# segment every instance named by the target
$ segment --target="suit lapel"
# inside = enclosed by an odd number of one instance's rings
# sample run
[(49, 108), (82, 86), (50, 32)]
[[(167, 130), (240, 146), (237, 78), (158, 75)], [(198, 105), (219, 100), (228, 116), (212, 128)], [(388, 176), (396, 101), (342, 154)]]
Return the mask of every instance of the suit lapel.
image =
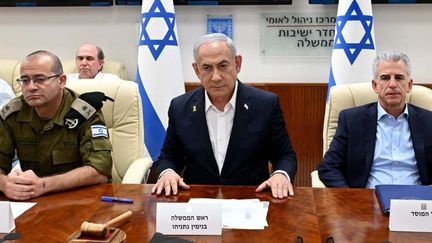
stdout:
[(219, 175), (219, 171), (212, 147), (210, 139), (209, 132), (206, 120), (205, 111), (205, 101), (204, 94), (205, 90), (201, 87), (201, 91), (196, 94), (193, 98), (191, 104), (190, 110), (191, 110), (193, 114), (191, 119), (192, 127), (196, 129), (193, 130), (198, 134), (198, 138), (202, 138), (202, 142), (204, 145), (207, 151), (209, 151), (207, 161), (209, 164), (211, 171), (218, 175)]
[(233, 157), (236, 151), (240, 151), (239, 148), (240, 143), (245, 135), (245, 129), (247, 129), (248, 120), (249, 116), (254, 112), (254, 108), (250, 95), (244, 90), (248, 88), (239, 81), (238, 82), (238, 88), (234, 119), (226, 154), (222, 170), (221, 175), (227, 174), (229, 170), (232, 165)]
[[(362, 122), (365, 129), (365, 136), (364, 143), (366, 159), (365, 164), (366, 164), (367, 174), (369, 175), (372, 166), (374, 154), (376, 140), (377, 122), (377, 103), (375, 103), (375, 104), (368, 107), (365, 114), (364, 119)], [(366, 179), (365, 183), (367, 183), (367, 176)]]
[(413, 107), (407, 104), (408, 106), (408, 122), (411, 135), (412, 142), (415, 155), (415, 158), (417, 162), (417, 166), (419, 171), (420, 177), (422, 177), (422, 172), (427, 170), (426, 164), (424, 163), (426, 160), (426, 154), (424, 142), (422, 138), (422, 136), (423, 132), (421, 131), (420, 127), (415, 125), (417, 123), (422, 122), (419, 118), (416, 110), (412, 108)]

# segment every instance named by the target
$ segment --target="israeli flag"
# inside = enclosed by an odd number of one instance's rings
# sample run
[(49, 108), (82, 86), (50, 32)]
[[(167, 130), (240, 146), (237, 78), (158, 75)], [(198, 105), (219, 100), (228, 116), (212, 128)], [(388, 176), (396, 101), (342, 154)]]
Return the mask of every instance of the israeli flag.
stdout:
[(176, 23), (173, 0), (146, 0), (142, 1), (141, 24), (138, 52), (138, 57), (137, 80), (143, 106), (145, 143), (148, 150), (153, 161), (157, 159), (164, 141), (165, 133), (168, 123), (168, 110), (171, 99), (185, 92), (180, 53), (177, 35)]
[(376, 55), (372, 9), (371, 0), (339, 0), (335, 30), (335, 35), (331, 60), (331, 66), (328, 87), (328, 94), (331, 87), (338, 84), (344, 84), (362, 82), (369, 82), (372, 78), (372, 62)]

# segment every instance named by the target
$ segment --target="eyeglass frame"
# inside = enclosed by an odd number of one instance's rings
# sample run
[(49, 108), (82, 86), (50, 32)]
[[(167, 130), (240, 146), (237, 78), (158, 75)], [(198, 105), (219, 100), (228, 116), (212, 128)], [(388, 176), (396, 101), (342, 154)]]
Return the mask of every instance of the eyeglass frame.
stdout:
[[(57, 78), (61, 76), (63, 74), (56, 74), (46, 77), (41, 78), (43, 77), (36, 78), (36, 81), (33, 77), (33, 79), (29, 78), (28, 83), (24, 83), (22, 77), (16, 79), (16, 80), (21, 86), (25, 86), (29, 85), (32, 80), (35, 85), (40, 85), (44, 83), (50, 79), (55, 78)], [(38, 79), (40, 80), (37, 80)]]

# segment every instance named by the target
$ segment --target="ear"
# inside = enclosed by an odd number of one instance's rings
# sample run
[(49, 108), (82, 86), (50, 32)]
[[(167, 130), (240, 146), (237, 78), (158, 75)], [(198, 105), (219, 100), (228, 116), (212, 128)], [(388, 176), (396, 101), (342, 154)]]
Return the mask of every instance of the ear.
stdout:
[(408, 82), (408, 86), (407, 93), (408, 93), (412, 90), (413, 84), (413, 79), (410, 79)]
[(63, 74), (59, 76), (59, 83), (62, 88), (63, 88), (65, 87), (67, 78), (65, 74)]
[(377, 88), (378, 90), (377, 86), (378, 86), (377, 82), (373, 79), (371, 83), (372, 85), (372, 87), (376, 94), (378, 94), (378, 91)]
[(195, 61), (193, 64), (192, 62), (192, 66), (195, 72), (195, 73), (199, 79), (200, 74), (199, 76), (199, 70), (198, 65)]
[(235, 62), (237, 73), (239, 73), (241, 69), (242, 61), (242, 57), (241, 55), (237, 55), (236, 57), (235, 55)]
[(104, 61), (105, 60), (99, 60), (100, 69), (98, 70), (101, 71), (103, 69)]

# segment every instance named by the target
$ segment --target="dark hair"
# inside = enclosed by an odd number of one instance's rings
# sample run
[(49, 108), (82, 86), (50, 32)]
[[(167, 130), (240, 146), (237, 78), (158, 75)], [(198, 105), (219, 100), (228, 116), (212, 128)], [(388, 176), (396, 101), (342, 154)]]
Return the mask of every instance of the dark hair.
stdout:
[(59, 75), (63, 74), (63, 67), (61, 62), (59, 58), (54, 54), (48, 51), (44, 50), (38, 50), (26, 56), (26, 58), (27, 60), (33, 57), (34, 56), (43, 56), (43, 55), (51, 57), (52, 61), (53, 61), (51, 69), (55, 74)]
[(97, 52), (97, 56), (99, 60), (104, 60), (105, 56), (103, 51), (102, 50), (99, 46), (96, 46)]

